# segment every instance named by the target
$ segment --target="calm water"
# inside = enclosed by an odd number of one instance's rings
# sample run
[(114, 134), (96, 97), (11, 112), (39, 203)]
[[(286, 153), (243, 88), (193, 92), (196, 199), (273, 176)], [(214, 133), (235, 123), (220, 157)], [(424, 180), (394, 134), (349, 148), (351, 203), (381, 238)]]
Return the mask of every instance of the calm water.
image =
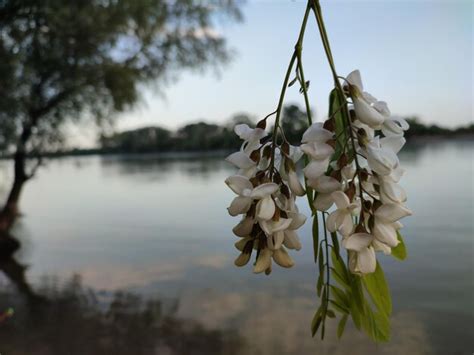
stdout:
[[(250, 268), (238, 269), (232, 265), (237, 254), (232, 245), (236, 240), (230, 230), (238, 220), (228, 216), (225, 209), (233, 196), (222, 181), (234, 170), (219, 158), (200, 158), (173, 160), (154, 157), (98, 157), (68, 158), (51, 161), (26, 188), (22, 202), (23, 217), (13, 233), (23, 244), (16, 260), (28, 265), (27, 278), (34, 288), (40, 288), (46, 276), (53, 276), (58, 284), (76, 274), (81, 276), (83, 284), (105, 298), (118, 290), (126, 290), (145, 297), (177, 300), (176, 318), (194, 320), (207, 330), (225, 330), (242, 340), (242, 354), (366, 354), (470, 354), (474, 351), (473, 256), (473, 166), (474, 146), (473, 142), (439, 143), (407, 148), (401, 156), (408, 173), (402, 181), (410, 199), (408, 203), (415, 216), (405, 219), (403, 232), (410, 256), (402, 263), (381, 255), (381, 260), (391, 285), (394, 306), (392, 342), (376, 346), (349, 326), (341, 342), (336, 341), (332, 329), (324, 343), (310, 337), (309, 325), (318, 301), (315, 294), (315, 267), (312, 261), (312, 248), (308, 224), (302, 230), (303, 250), (292, 254), (297, 264), (292, 270), (275, 268), (271, 276), (253, 275)], [(12, 350), (19, 346), (13, 338), (5, 346)], [(22, 318), (21, 310), (4, 323)], [(300, 207), (308, 213), (302, 198)], [(199, 353), (190, 349), (182, 354)], [(40, 323), (35, 329), (40, 333), (42, 327)], [(171, 353), (154, 350), (148, 353)]]

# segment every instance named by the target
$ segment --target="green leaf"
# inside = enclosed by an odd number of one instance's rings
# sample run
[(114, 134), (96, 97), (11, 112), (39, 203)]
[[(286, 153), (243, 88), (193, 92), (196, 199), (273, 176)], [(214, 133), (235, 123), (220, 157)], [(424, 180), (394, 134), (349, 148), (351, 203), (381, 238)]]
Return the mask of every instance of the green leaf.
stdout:
[(321, 292), (323, 284), (323, 276), (321, 273), (318, 277), (317, 284), (317, 294), (319, 298), (321, 296)]
[(362, 316), (358, 306), (357, 306), (356, 302), (354, 302), (351, 304), (351, 308), (350, 310), (352, 319), (357, 329), (360, 330), (361, 328), (361, 318)]
[(340, 253), (340, 251), (339, 244), (337, 234), (336, 232), (332, 232), (331, 235), (331, 237), (334, 249), (337, 255), (341, 254)]
[(321, 247), (319, 250), (318, 263), (319, 261), (319, 273), (322, 274), (324, 270), (324, 259), (323, 250)]
[(388, 316), (383, 314), (379, 312), (375, 313), (373, 312), (368, 304), (366, 304), (365, 316), (362, 320), (364, 329), (369, 336), (376, 342), (386, 342), (390, 340), (390, 324)]
[(345, 287), (349, 289), (350, 289), (350, 286), (345, 279), (346, 278), (341, 277), (335, 269), (331, 267), (331, 275), (340, 285)]
[(315, 263), (317, 263), (318, 255), (319, 239), (319, 235), (318, 216), (316, 212), (313, 218), (312, 231), (313, 243), (314, 257)]
[(331, 251), (331, 258), (333, 266), (336, 271), (344, 280), (346, 284), (350, 284), (350, 280), (346, 266), (342, 259), (336, 252), (334, 248), (332, 248)]
[(346, 314), (344, 315), (343, 315), (338, 325), (337, 332), (338, 339), (340, 339), (342, 336), (345, 328), (346, 322), (347, 324), (348, 315)]
[(340, 289), (335, 286), (331, 285), (330, 287), (332, 292), (332, 294), (336, 301), (340, 304), (346, 309), (349, 309), (350, 307), (350, 302), (349, 298), (344, 291)]
[[(335, 154), (333, 159), (336, 160), (339, 158), (342, 152), (344, 145), (348, 138), (347, 128), (346, 123), (347, 121), (345, 116), (347, 112), (343, 109), (340, 109), (343, 104), (344, 106), (344, 99), (341, 94), (337, 88), (336, 88), (331, 91), (329, 99), (329, 117), (334, 115), (335, 127), (335, 132), (337, 139), (336, 149)], [(336, 113), (334, 112), (339, 111)]]
[(399, 241), (399, 244), (394, 248), (392, 248), (391, 253), (392, 256), (399, 260), (405, 260), (407, 256), (407, 253), (406, 246), (402, 237), (400, 233), (397, 230), (397, 237)]
[(311, 329), (313, 338), (321, 324), (322, 321), (321, 306), (317, 311), (314, 316), (311, 325)]
[(341, 313), (345, 314), (349, 314), (350, 313), (348, 309), (339, 303), (333, 300), (330, 300), (330, 302), (336, 310), (340, 312)]
[(392, 311), (392, 305), (390, 293), (389, 288), (387, 283), (382, 269), (379, 263), (377, 261), (375, 272), (363, 276), (362, 278), (365, 288), (379, 311), (384, 314), (388, 317)]

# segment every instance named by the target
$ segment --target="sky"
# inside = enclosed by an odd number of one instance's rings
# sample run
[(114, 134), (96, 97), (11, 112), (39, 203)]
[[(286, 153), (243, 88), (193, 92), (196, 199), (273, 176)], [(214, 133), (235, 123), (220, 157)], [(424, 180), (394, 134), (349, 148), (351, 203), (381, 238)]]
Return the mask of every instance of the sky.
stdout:
[[(354, 69), (361, 71), (365, 89), (380, 100), (387, 101), (392, 114), (406, 116), (416, 115), (424, 122), (451, 127), (468, 124), (473, 121), (473, 44), (474, 22), (473, 1), (448, 0), (440, 1), (408, 0), (390, 1), (380, 0), (366, 1), (354, 0), (348, 1), (322, 0), (321, 4), (338, 74), (344, 76)], [(117, 126), (118, 130), (131, 129), (151, 125), (160, 125), (171, 129), (200, 120), (219, 123), (227, 122), (235, 113), (244, 112), (260, 118), (276, 109), (282, 82), (299, 30), (306, 2), (287, 0), (251, 0), (242, 5), (244, 19), (243, 23), (218, 22), (217, 29), (227, 39), (229, 47), (234, 51), (231, 63), (224, 67), (218, 76), (214, 71), (199, 74), (188, 71), (180, 74), (177, 81), (165, 88), (163, 96), (145, 89), (142, 102), (132, 111), (121, 114)], [(327, 111), (327, 98), (332, 86), (330, 71), (326, 61), (314, 18), (310, 17), (305, 37), (303, 59), (306, 79), (311, 81), (309, 93), (311, 106), (315, 110), (317, 120), (323, 120)], [(296, 85), (288, 91), (286, 102), (303, 104), (303, 98)]]

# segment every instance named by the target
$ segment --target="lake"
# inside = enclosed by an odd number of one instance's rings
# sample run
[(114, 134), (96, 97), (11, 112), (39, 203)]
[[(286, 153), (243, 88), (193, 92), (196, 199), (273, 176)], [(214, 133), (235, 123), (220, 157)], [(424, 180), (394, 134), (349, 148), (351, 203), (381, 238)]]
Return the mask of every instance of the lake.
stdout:
[[(74, 157), (51, 160), (26, 187), (21, 203), (23, 215), (12, 234), (21, 241), (22, 247), (16, 256), (17, 262), (28, 266), (26, 276), (31, 287), (39, 293), (44, 287), (57, 294), (65, 284), (77, 282), (85, 294), (91, 290), (99, 307), (106, 309), (109, 302), (119, 290), (146, 299), (161, 299), (175, 320), (189, 320), (198, 334), (189, 347), (179, 335), (169, 341), (169, 346), (154, 347), (145, 326), (132, 337), (126, 332), (112, 337), (121, 337), (122, 349), (138, 349), (140, 344), (151, 343), (150, 348), (131, 353), (181, 353), (172, 346), (188, 347), (183, 354), (230, 353), (225, 346), (240, 354), (472, 354), (474, 347), (473, 220), (473, 175), (474, 142), (440, 142), (406, 147), (400, 156), (407, 173), (401, 181), (409, 196), (408, 206), (415, 214), (404, 220), (403, 234), (410, 255), (404, 263), (387, 256), (379, 256), (390, 284), (393, 298), (392, 341), (386, 344), (375, 344), (349, 324), (340, 342), (335, 337), (336, 321), (328, 327), (326, 340), (311, 338), (310, 323), (318, 302), (315, 290), (316, 270), (313, 260), (309, 221), (301, 230), (303, 250), (291, 253), (297, 264), (290, 270), (275, 267), (270, 276), (252, 274), (251, 267), (237, 268), (232, 263), (238, 252), (232, 246), (237, 239), (230, 230), (238, 221), (228, 215), (226, 209), (233, 196), (223, 180), (235, 170), (219, 157), (163, 158), (156, 156), (108, 156)], [(13, 316), (0, 322), (0, 354), (52, 354), (101, 353), (83, 344), (102, 341), (103, 335), (78, 327), (77, 313), (71, 321), (66, 310), (61, 319), (62, 324), (49, 322), (47, 336), (44, 324), (24, 325), (32, 320), (26, 315), (27, 309), (18, 305)], [(0, 297), (0, 306), (4, 309), (19, 301), (4, 276), (0, 282), (7, 296)], [(10, 177), (10, 168), (4, 160), (0, 165), (0, 182)], [(300, 208), (308, 214), (304, 199), (300, 199)], [(185, 322), (177, 333), (188, 334)], [(1, 336), (2, 328), (9, 331), (9, 336)], [(27, 342), (36, 344), (34, 350), (28, 347)], [(55, 347), (52, 343), (62, 344), (63, 348)], [(220, 348), (212, 348), (218, 340)], [(88, 337), (77, 341), (86, 332)]]

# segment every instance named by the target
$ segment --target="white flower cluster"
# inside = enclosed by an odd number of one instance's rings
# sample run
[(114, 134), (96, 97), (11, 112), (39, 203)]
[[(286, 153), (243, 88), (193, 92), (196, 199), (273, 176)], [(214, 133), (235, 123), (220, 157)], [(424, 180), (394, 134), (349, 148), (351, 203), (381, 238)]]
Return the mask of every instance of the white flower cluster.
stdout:
[(256, 261), (253, 269), (255, 273), (270, 273), (272, 268), (272, 259), (276, 264), (287, 268), (295, 264), (286, 249), (298, 250), (302, 247), (296, 231), (306, 222), (306, 216), (300, 213), (295, 203), (296, 196), (304, 195), (305, 191), (298, 178), (295, 171), (295, 165), (302, 155), (300, 149), (285, 143), (279, 146), (268, 140), (265, 130), (266, 120), (261, 120), (254, 130), (245, 124), (235, 126), (235, 132), (244, 142), (240, 150), (229, 156), (225, 159), (239, 169), (236, 175), (231, 176), (225, 181), (232, 191), (237, 194), (228, 209), (229, 214), (233, 216), (242, 215), (242, 219), (233, 229), (233, 233), (241, 239), (234, 244), (241, 253), (234, 262), (238, 266), (244, 266), (249, 262), (252, 252), (256, 250)]
[(348, 138), (355, 140), (344, 145), (344, 151), (337, 161), (330, 161), (334, 151), (327, 143), (334, 134), (320, 125), (314, 124), (306, 131), (301, 148), (313, 161), (304, 169), (309, 185), (318, 192), (313, 206), (320, 211), (327, 211), (334, 203), (337, 209), (327, 216), (326, 226), (329, 232), (337, 232), (343, 237), (342, 244), (349, 252), (349, 267), (352, 272), (364, 274), (374, 272), (376, 267), (375, 251), (381, 251), (385, 254), (390, 254), (392, 249), (399, 243), (396, 232), (403, 226), (398, 220), (412, 213), (405, 207), (406, 193), (398, 184), (403, 172), (397, 154), (406, 141), (403, 136), (408, 127), (406, 120), (391, 117), (386, 103), (378, 100), (364, 91), (359, 71), (355, 70), (347, 76), (345, 89), (352, 101)]
[[(303, 170), (307, 185), (315, 191), (314, 209), (323, 213), (328, 231), (332, 233), (338, 232), (342, 237), (342, 245), (348, 250), (350, 272), (366, 274), (376, 270), (376, 250), (390, 255), (392, 249), (399, 244), (398, 231), (402, 226), (400, 219), (412, 213), (405, 207), (406, 193), (398, 183), (403, 173), (397, 154), (405, 143), (404, 133), (409, 127), (404, 119), (391, 117), (387, 104), (364, 91), (359, 71), (355, 70), (345, 78), (344, 92), (352, 102), (347, 103), (346, 120), (336, 131), (335, 117), (330, 117), (325, 123), (314, 123), (303, 133), (301, 147), (291, 146), (285, 141), (280, 146), (265, 133), (266, 118), (260, 122), (254, 130), (245, 124), (236, 125), (235, 132), (244, 142), (240, 150), (227, 157), (227, 161), (239, 168), (237, 174), (228, 178), (225, 182), (237, 195), (228, 209), (231, 216), (243, 215), (241, 222), (232, 230), (240, 239), (235, 246), (242, 252), (235, 262), (237, 266), (247, 265), (253, 250), (257, 250), (254, 272), (271, 272), (272, 258), (279, 266), (290, 267), (294, 264), (285, 248), (299, 250), (301, 246), (296, 230), (304, 224), (306, 217), (298, 211), (295, 201), (296, 196), (304, 195), (305, 191), (297, 176), (295, 164), (305, 153), (309, 162)], [(335, 204), (336, 208), (330, 213), (326, 212)]]

